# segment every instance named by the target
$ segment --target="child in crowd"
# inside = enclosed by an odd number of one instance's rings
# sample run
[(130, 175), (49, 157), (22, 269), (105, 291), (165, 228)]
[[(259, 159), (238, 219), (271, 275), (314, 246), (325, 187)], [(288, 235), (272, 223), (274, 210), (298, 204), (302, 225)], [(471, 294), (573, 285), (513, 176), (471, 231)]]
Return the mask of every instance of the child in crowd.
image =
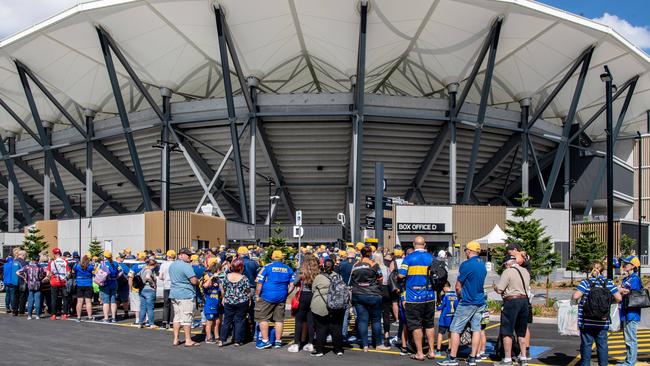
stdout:
[(444, 294), (441, 303), (438, 308), (441, 312), (438, 324), (438, 334), (436, 356), (442, 356), (442, 348), (443, 336), (449, 333), (449, 328), (452, 322), (455, 311), (458, 305), (458, 299), (457, 294), (453, 291), (449, 282), (446, 282), (443, 288)]
[(218, 275), (219, 264), (217, 262), (216, 258), (211, 258), (208, 263), (209, 267), (204, 276), (202, 286), (205, 303), (203, 311), (206, 320), (205, 329), (206, 337), (205, 343), (218, 343), (221, 347), (221, 341), (219, 338), (219, 310), (221, 291), (219, 281), (217, 277)]

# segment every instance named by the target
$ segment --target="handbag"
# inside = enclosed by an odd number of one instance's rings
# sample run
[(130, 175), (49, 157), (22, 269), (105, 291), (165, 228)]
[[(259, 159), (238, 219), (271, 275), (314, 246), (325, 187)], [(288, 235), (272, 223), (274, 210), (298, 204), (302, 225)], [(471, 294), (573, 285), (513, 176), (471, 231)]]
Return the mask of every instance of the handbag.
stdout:
[(640, 290), (630, 290), (629, 296), (626, 296), (626, 308), (646, 308), (650, 307), (650, 295), (647, 288), (646, 290), (645, 288)]
[(297, 291), (291, 301), (291, 312), (292, 316), (296, 316), (295, 315), (298, 311), (300, 304), (300, 298), (302, 290), (302, 286), (299, 286)]

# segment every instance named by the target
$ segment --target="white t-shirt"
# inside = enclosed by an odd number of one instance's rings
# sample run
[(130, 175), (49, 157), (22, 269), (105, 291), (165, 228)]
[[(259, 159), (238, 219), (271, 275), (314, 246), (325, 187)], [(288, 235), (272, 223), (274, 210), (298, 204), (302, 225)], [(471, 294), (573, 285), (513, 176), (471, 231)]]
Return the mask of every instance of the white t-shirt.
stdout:
[(159, 273), (159, 277), (163, 282), (163, 289), (166, 290), (170, 290), (171, 288), (171, 279), (169, 275), (169, 268), (173, 262), (171, 261), (166, 261), (168, 262), (163, 262), (160, 267)]

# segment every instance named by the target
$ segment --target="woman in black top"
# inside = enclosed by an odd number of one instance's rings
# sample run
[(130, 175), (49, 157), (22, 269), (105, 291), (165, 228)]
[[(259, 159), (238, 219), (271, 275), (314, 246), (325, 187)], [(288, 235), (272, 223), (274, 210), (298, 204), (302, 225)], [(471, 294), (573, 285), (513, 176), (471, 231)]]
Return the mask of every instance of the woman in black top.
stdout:
[(362, 257), (361, 260), (354, 264), (351, 273), (350, 284), (352, 288), (352, 303), (355, 308), (357, 317), (356, 321), (357, 331), (360, 338), (360, 344), (363, 348), (364, 352), (368, 352), (368, 326), (369, 320), (372, 324), (372, 330), (374, 345), (377, 350), (388, 350), (390, 347), (383, 345), (383, 337), (381, 324), (382, 310), (382, 291), (381, 287), (382, 279), (382, 272), (378, 264), (371, 259), (372, 253), (371, 248), (362, 248), (360, 252)]

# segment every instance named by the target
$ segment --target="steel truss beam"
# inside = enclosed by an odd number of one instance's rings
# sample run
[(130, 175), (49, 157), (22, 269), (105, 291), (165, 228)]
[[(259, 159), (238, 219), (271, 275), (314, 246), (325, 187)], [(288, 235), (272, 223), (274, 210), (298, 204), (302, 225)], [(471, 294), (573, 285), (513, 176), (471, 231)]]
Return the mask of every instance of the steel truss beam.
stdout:
[[(14, 161), (10, 158), (6, 147), (3, 141), (5, 140), (0, 137), (0, 153), (5, 164), (9, 178), (14, 188), (14, 193), (18, 200), (24, 217), (24, 221), (31, 225), (33, 219), (27, 206), (28, 205), (24, 191), (21, 188), (16, 176), (14, 168)], [(0, 183), (8, 189), (9, 183), (6, 178), (0, 175)], [(38, 203), (34, 202), (32, 208), (43, 210)]]
[[(571, 77), (575, 69), (581, 64), (581, 69), (568, 113), (564, 121), (562, 138), (557, 148), (554, 161), (543, 196), (540, 207), (544, 208), (548, 207), (558, 178), (560, 169), (564, 159), (564, 154), (569, 153), (569, 148), (568, 148), (571, 129), (573, 123), (588, 71), (591, 59), (595, 46), (590, 46), (583, 53), (576, 64), (571, 67), (570, 72), (565, 75), (562, 81), (542, 104), (534, 116), (529, 125), (529, 129), (541, 115), (561, 89)], [(565, 168), (570, 170), (570, 167)]]
[[(15, 61), (15, 63), (31, 113), (39, 135), (45, 155), (46, 174), (53, 173), (57, 193), (56, 197), (62, 202), (67, 215), (70, 219), (74, 217), (69, 198), (66, 193), (64, 185), (59, 173), (58, 168), (54, 161), (50, 140), (50, 132), (46, 130), (41, 119), (24, 67), (19, 61)], [(50, 188), (44, 180), (43, 185), (46, 191)], [(49, 200), (46, 192), (44, 200)], [(46, 219), (49, 212), (45, 212)]]
[[(482, 130), (485, 122), (485, 115), (487, 108), (488, 99), (491, 89), (491, 85), (500, 33), (503, 17), (499, 16), (494, 23), (491, 30), (489, 40), (489, 54), (481, 92), (481, 97), (477, 119), (477, 124), (474, 131), (474, 137), (465, 187), (463, 192), (462, 203), (467, 204), (470, 200), (473, 187), (474, 174), (477, 160)], [(475, 77), (486, 54), (482, 52), (482, 57), (478, 58), (472, 71)], [(461, 107), (469, 91), (470, 82), (465, 87), (460, 98)]]
[[(236, 119), (229, 65), (228, 52), (228, 48), (232, 53), (232, 47), (227, 46), (224, 28), (225, 21), (221, 9), (215, 6), (214, 10), (218, 37), (222, 71), (222, 76), (226, 99), (228, 114), (230, 132), (233, 149), (233, 155), (235, 162), (235, 170), (237, 179), (239, 199), (241, 208), (241, 217), (243, 222), (249, 222), (246, 195), (246, 190), (242, 166), (241, 155), (236, 124)], [(245, 93), (246, 86), (244, 83), (241, 87), (242, 92)]]
[(477, 189), (483, 185), (488, 179), (496, 168), (501, 165), (514, 150), (518, 149), (522, 138), (520, 133), (515, 133), (503, 144), (487, 163), (485, 163), (476, 175), (474, 179), (473, 190)]
[[(638, 79), (635, 79), (628, 87), (626, 96), (615, 125), (612, 137), (613, 146), (615, 146), (621, 128), (631, 102)], [(601, 162), (595, 181), (593, 183), (592, 187), (583, 215), (588, 216), (591, 212), (593, 204), (597, 196), (605, 176), (607, 165), (606, 159)]]
[(112, 57), (111, 50), (113, 48), (108, 40), (108, 35), (101, 27), (97, 27), (97, 31), (106, 67), (120, 118), (122, 124), (124, 136), (126, 140), (138, 184), (142, 197), (145, 211), (152, 211), (150, 187), (147, 186), (140, 162), (136, 145), (131, 130), (130, 124), (127, 113)]
[[(17, 65), (41, 91), (60, 112), (86, 140), (87, 144), (90, 142), (93, 146), (107, 161), (113, 165), (120, 171), (131, 171), (100, 143), (92, 141), (92, 131), (85, 130), (77, 122), (51, 93), (29, 67), (16, 60)], [(83, 183), (87, 183), (85, 174), (79, 174), (80, 170), (60, 153), (53, 149), (53, 154), (57, 162), (72, 175)], [(127, 211), (120, 203), (114, 202), (110, 195), (97, 184), (93, 184), (93, 188), (92, 192), (102, 199), (104, 202), (109, 201), (111, 207), (118, 213), (123, 213)], [(43, 147), (43, 142), (9, 106), (0, 98), (0, 104), (21, 127), (37, 141)], [(88, 121), (86, 123), (88, 127)]]

